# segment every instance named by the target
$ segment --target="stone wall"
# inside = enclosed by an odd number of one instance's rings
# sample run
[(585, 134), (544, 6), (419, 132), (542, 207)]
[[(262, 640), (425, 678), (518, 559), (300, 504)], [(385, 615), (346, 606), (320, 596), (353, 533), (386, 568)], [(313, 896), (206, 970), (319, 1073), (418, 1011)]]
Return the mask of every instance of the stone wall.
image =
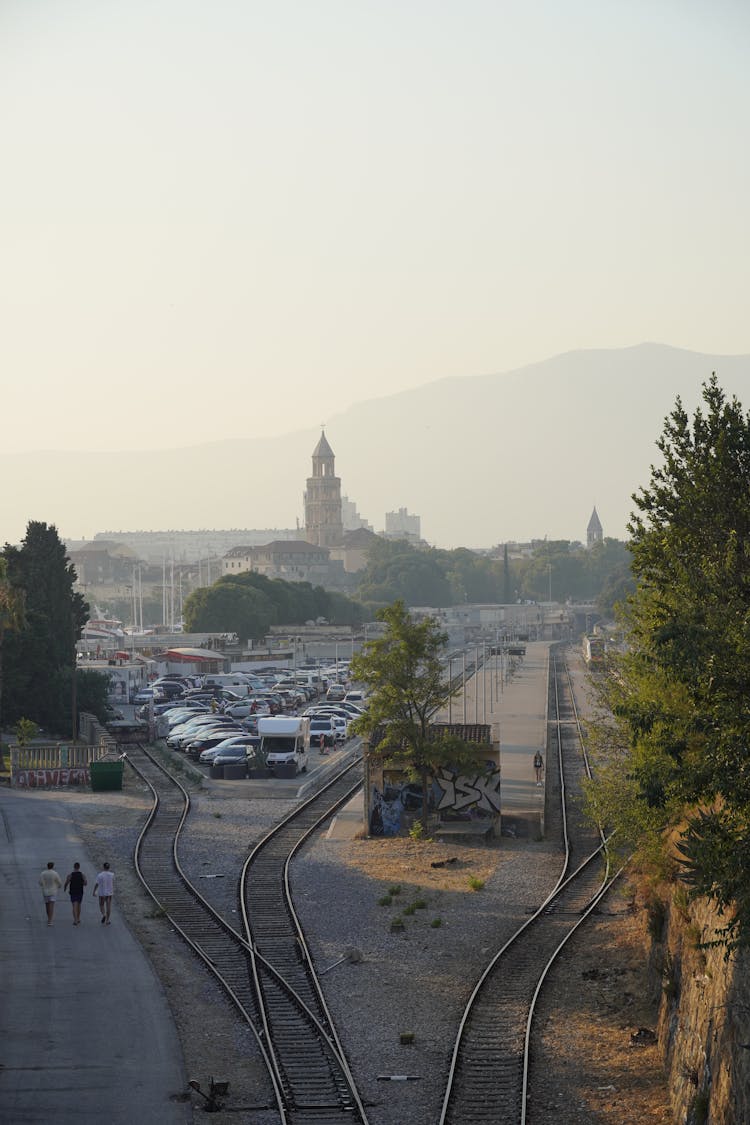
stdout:
[(651, 954), (652, 981), (661, 991), (658, 1037), (667, 1075), (675, 1121), (693, 1125), (739, 1125), (750, 1121), (750, 959), (745, 953), (725, 959), (723, 949), (700, 949), (700, 941), (710, 940), (724, 922), (704, 899), (689, 903), (683, 887), (673, 888), (663, 909), (655, 899), (651, 912), (652, 949)]

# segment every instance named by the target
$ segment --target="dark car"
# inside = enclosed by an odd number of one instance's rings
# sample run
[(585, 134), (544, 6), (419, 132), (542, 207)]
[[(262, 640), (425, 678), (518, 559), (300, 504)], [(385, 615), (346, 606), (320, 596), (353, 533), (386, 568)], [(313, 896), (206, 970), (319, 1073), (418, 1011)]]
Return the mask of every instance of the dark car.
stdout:
[(241, 734), (241, 731), (227, 728), (213, 729), (204, 734), (198, 735), (195, 739), (188, 742), (184, 747), (187, 756), (193, 759), (198, 760), (203, 751), (208, 750), (224, 742), (233, 734)]
[(226, 747), (217, 752), (213, 758), (213, 765), (224, 765), (241, 763), (253, 758), (255, 747), (260, 744), (260, 739), (256, 738), (244, 744), (237, 743)]

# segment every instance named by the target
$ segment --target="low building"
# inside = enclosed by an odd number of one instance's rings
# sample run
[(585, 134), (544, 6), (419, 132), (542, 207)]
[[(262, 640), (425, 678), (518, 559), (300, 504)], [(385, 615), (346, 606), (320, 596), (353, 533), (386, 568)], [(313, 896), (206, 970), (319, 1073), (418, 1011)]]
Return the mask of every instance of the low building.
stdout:
[(339, 560), (331, 560), (331, 551), (304, 540), (277, 540), (263, 546), (253, 547), (237, 547), (227, 553), (222, 562), (222, 572), (224, 576), (251, 571), (273, 578), (278, 578), (291, 582), (309, 582), (315, 585), (327, 586), (344, 578), (344, 566)]

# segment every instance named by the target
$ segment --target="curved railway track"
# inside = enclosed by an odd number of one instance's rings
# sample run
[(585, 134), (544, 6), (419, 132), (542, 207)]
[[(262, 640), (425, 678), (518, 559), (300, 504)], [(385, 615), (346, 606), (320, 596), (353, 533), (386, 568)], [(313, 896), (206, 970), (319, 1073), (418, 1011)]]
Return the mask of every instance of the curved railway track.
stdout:
[[(439, 1125), (515, 1125), (526, 1121), (531, 1033), (535, 1003), (546, 974), (567, 940), (609, 887), (608, 869), (602, 865), (603, 839), (581, 821), (579, 810), (581, 779), (589, 768), (568, 670), (551, 651), (548, 741), (548, 800), (556, 798), (558, 823), (564, 852), (562, 871), (556, 887), (538, 910), (496, 954), (474, 988), (463, 1015), (453, 1051)], [(554, 756), (556, 771), (549, 770)]]
[[(128, 752), (128, 762), (150, 787), (155, 801), (135, 847), (136, 872), (154, 901), (226, 990), (254, 1034), (269, 1077), (268, 1106), (276, 1110), (281, 1125), (355, 1125), (368, 1123), (332, 1024), (313, 973), (300, 929), (294, 936), (305, 956), (292, 964), (277, 956), (275, 964), (219, 915), (188, 880), (178, 861), (178, 842), (190, 805), (188, 791), (141, 746)], [(329, 816), (362, 782), (356, 766), (345, 769), (346, 782), (338, 777), (284, 821), (279, 829), (299, 815), (314, 826)], [(248, 879), (244, 870), (240, 894), (244, 900)], [(295, 921), (280, 924), (299, 928)]]
[(336, 1125), (367, 1120), (330, 1015), (291, 899), (289, 869), (293, 856), (315, 829), (360, 788), (363, 777), (359, 760), (339, 774), (326, 788), (302, 805), (257, 843), (242, 870), (240, 906), (248, 944), (279, 972), (305, 1005), (304, 1020), (313, 1021), (321, 1035), (305, 1044), (301, 1039), (300, 1013), (290, 1001), (289, 993), (278, 988), (273, 977), (256, 971), (255, 981), (266, 1035), (274, 1047), (289, 1098), (298, 1110), (308, 1114), (299, 1121), (323, 1121)]

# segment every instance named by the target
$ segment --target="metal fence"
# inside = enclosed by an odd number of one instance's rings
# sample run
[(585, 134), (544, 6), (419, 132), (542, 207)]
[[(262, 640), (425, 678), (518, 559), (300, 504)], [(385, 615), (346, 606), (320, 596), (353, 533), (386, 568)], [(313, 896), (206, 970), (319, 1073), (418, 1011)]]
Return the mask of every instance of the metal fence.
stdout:
[(116, 742), (91, 714), (81, 714), (79, 728), (81, 741), (74, 744), (65, 742), (47, 743), (37, 743), (27, 746), (14, 746), (10, 747), (11, 771), (11, 786), (22, 788), (54, 788), (76, 785), (88, 785), (90, 778), (89, 769), (91, 762), (98, 761), (117, 750)]

